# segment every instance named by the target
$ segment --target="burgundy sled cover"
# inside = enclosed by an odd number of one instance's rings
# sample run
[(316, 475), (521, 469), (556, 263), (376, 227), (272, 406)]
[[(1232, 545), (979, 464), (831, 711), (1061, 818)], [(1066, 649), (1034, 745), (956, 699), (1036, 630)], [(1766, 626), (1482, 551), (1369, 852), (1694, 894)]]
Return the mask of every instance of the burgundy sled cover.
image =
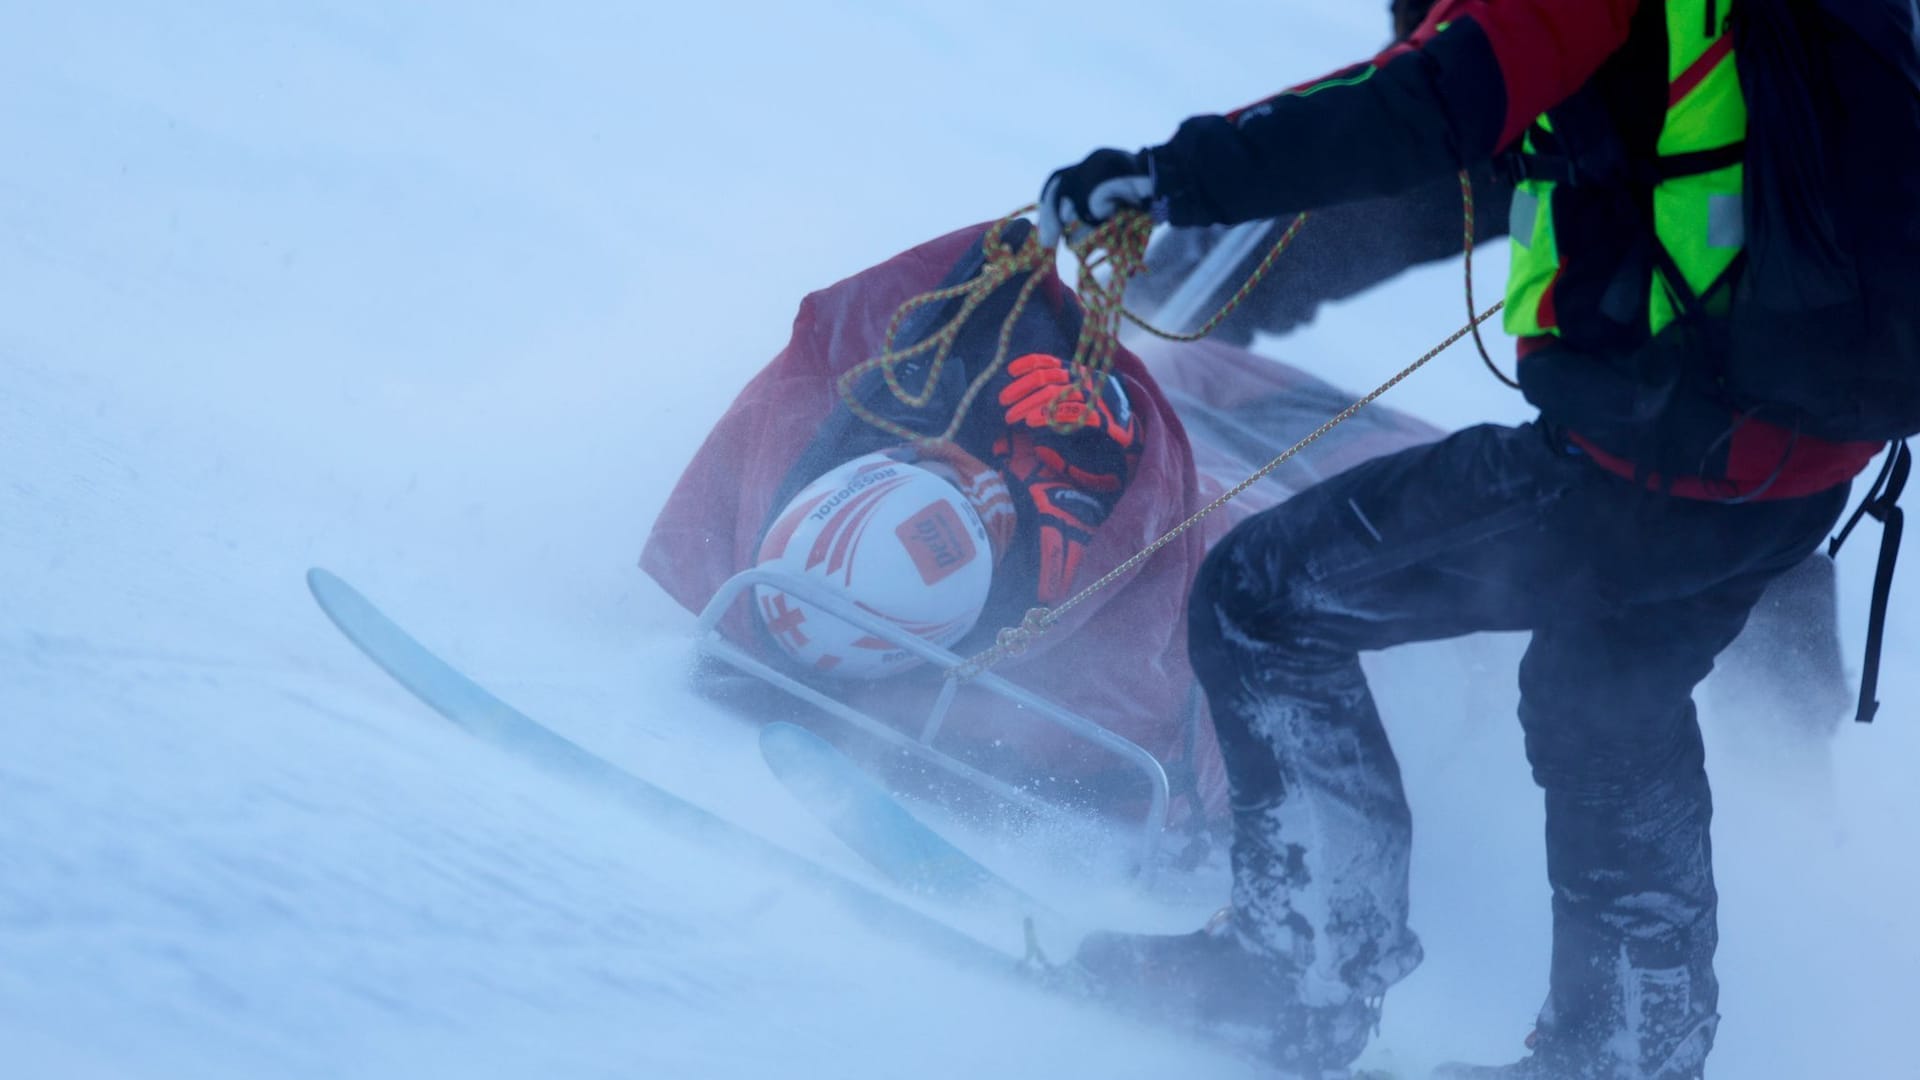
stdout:
[[(787, 346), (741, 392), (690, 463), (654, 525), (641, 558), (641, 567), (688, 610), (700, 611), (729, 577), (751, 566), (777, 488), (838, 401), (836, 377), (882, 350), (885, 332), (899, 305), (934, 288), (981, 236), (983, 224), (933, 240), (803, 299)], [(1186, 723), (1193, 678), (1185, 656), (1185, 599), (1208, 543), (1245, 514), (1275, 504), (1313, 480), (1382, 452), (1434, 438), (1437, 431), (1375, 407), (1200, 528), (1187, 532), (1141, 566), (1074, 609), (1025, 653), (1001, 663), (996, 672), (1129, 738), (1171, 766), (1191, 759), (1207, 816), (1224, 810), (1226, 785), (1210, 723)], [(1132, 352), (1120, 349), (1114, 363), (1142, 425), (1143, 453), (1130, 486), (1089, 547), (1076, 585), (1084, 585), (1117, 566), (1346, 404), (1337, 390), (1297, 371), (1237, 348), (1216, 344), (1176, 345), (1154, 342), (1151, 370)], [(1022, 758), (1068, 770), (1113, 768), (1113, 758), (1079, 752), (1050, 726), (977, 708), (957, 713), (949, 725), (981, 724), (980, 739), (1017, 740)], [(922, 672), (881, 683), (838, 682), (829, 690), (877, 713), (911, 723), (933, 673)], [(751, 648), (764, 648), (742, 603), (727, 628), (730, 637)], [(1210, 437), (1195, 450), (1179, 413), (1193, 411)], [(910, 699), (903, 684), (921, 684)]]

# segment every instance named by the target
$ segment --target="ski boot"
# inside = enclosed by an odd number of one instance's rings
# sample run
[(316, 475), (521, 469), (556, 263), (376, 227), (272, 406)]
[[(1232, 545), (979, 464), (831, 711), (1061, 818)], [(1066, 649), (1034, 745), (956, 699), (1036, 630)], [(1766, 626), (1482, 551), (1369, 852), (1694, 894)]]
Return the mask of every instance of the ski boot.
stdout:
[[(1484, 1066), (1453, 1064), (1445, 1065), (1431, 1073), (1431, 1080), (1619, 1080), (1622, 1074), (1597, 1068), (1589, 1063), (1572, 1064), (1563, 1062), (1556, 1064), (1536, 1054), (1507, 1065), (1499, 1066)], [(1658, 1080), (1700, 1080), (1702, 1073), (1659, 1074)]]
[(1565, 1072), (1544, 1063), (1538, 1057), (1530, 1056), (1517, 1062), (1500, 1066), (1485, 1066), (1458, 1064), (1442, 1065), (1431, 1074), (1431, 1080), (1576, 1080), (1578, 1074)]
[[(1622, 1080), (1624, 1075), (1587, 1062), (1575, 1063), (1564, 1062), (1556, 1063), (1536, 1053), (1509, 1065), (1487, 1066), (1456, 1064), (1443, 1065), (1431, 1074), (1431, 1080)], [(1700, 1073), (1677, 1075), (1672, 1080), (1699, 1080)]]
[[(1443, 1065), (1431, 1074), (1431, 1080), (1701, 1080), (1702, 1074), (1697, 1064), (1661, 1068), (1649, 1073), (1604, 1060), (1599, 1053), (1571, 1051), (1542, 1040), (1537, 1032), (1528, 1038), (1529, 1056), (1513, 1063), (1497, 1066), (1454, 1064)], [(1680, 1055), (1696, 1063), (1703, 1053)]]
[(1117, 1009), (1166, 1022), (1279, 1067), (1287, 1080), (1343, 1080), (1349, 1076), (1346, 1066), (1358, 1056), (1378, 1022), (1378, 1004), (1357, 999), (1332, 1007), (1311, 1007), (1299, 1001), (1298, 974), (1283, 961), (1254, 953), (1241, 943), (1224, 911), (1197, 932), (1179, 935), (1096, 933), (1086, 938), (1067, 968), (1080, 991)]

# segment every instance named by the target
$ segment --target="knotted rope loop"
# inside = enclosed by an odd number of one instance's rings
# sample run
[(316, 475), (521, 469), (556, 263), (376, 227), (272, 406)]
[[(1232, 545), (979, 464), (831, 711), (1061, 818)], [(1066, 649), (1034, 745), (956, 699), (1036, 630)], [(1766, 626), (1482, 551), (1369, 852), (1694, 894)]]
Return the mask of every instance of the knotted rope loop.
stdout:
[[(897, 309), (886, 330), (882, 352), (851, 367), (838, 379), (838, 390), (850, 410), (867, 423), (909, 443), (952, 442), (979, 394), (1008, 361), (1013, 333), (1057, 253), (1039, 244), (1036, 231), (1028, 229), (1018, 246), (1007, 242), (1004, 233), (1014, 220), (1036, 209), (1030, 205), (988, 226), (982, 239), (983, 269), (967, 281), (916, 296)], [(1124, 293), (1131, 278), (1146, 270), (1146, 252), (1154, 224), (1147, 214), (1128, 209), (1096, 227), (1078, 229), (1066, 242), (1077, 263), (1075, 290), (1085, 315), (1072, 357), (1074, 381), (1057, 389), (1056, 403), (1077, 388), (1096, 401), (1111, 373), (1123, 320), (1165, 341), (1193, 342), (1212, 334), (1253, 292), (1296, 238), (1308, 215), (1298, 214), (1243, 284), (1218, 312), (1189, 334), (1163, 331), (1125, 308)], [(1067, 613), (1124, 576), (1357, 413), (1465, 336), (1472, 334), (1489, 369), (1510, 387), (1518, 385), (1495, 366), (1480, 335), (1480, 325), (1504, 307), (1504, 301), (1476, 314), (1471, 263), (1475, 237), (1474, 198), (1470, 176), (1464, 169), (1459, 175), (1463, 206), (1468, 322), (1432, 349), (1131, 557), (1054, 608), (1035, 607), (1017, 625), (999, 630), (992, 646), (946, 671), (948, 678), (964, 681), (979, 676), (1002, 660), (1025, 651)], [(857, 397), (861, 377), (878, 370), (895, 400), (911, 409), (926, 408), (964, 328), (995, 291), (1022, 276), (1026, 277), (1000, 326), (993, 357), (971, 381), (944, 428), (931, 434), (878, 415)], [(909, 346), (898, 345), (899, 330), (916, 311), (955, 300), (961, 302), (948, 320)], [(926, 372), (917, 389), (904, 384), (899, 368), (925, 358)], [(1051, 421), (1056, 431), (1069, 433), (1092, 418), (1068, 422)]]

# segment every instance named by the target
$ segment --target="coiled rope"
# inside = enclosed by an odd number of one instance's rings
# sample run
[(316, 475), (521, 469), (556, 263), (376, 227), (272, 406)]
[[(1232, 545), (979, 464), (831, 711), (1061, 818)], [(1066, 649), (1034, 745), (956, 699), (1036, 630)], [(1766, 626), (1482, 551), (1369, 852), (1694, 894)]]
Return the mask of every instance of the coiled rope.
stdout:
[[(883, 351), (843, 373), (837, 387), (848, 408), (863, 421), (913, 444), (952, 441), (979, 394), (1007, 362), (1014, 330), (1055, 255), (1030, 229), (1019, 247), (1006, 242), (1002, 233), (1012, 222), (1035, 209), (1030, 205), (990, 225), (983, 238), (984, 267), (968, 281), (913, 297), (894, 312), (883, 341)], [(1296, 238), (1309, 216), (1298, 214), (1241, 286), (1214, 315), (1191, 333), (1163, 331), (1124, 307), (1127, 281), (1146, 269), (1146, 250), (1154, 224), (1146, 213), (1127, 210), (1066, 240), (1078, 266), (1075, 290), (1086, 313), (1070, 367), (1088, 400), (1097, 400), (1111, 369), (1123, 319), (1155, 337), (1174, 342), (1195, 342), (1213, 333), (1252, 293)], [(1001, 628), (992, 646), (946, 671), (947, 678), (965, 681), (1022, 652), (1067, 613), (1127, 574), (1393, 388), (1461, 339), (1471, 333), (1488, 368), (1507, 385), (1518, 386), (1494, 364), (1480, 335), (1480, 326), (1505, 306), (1503, 301), (1475, 314), (1471, 261), (1475, 237), (1474, 198), (1469, 174), (1461, 171), (1468, 323), (1227, 491), (1095, 581), (1054, 607), (1034, 607), (1018, 625)], [(1028, 275), (1001, 326), (993, 358), (969, 384), (945, 429), (932, 436), (873, 413), (856, 395), (856, 382), (877, 369), (897, 401), (913, 409), (927, 406), (964, 327), (993, 293), (1022, 274)], [(900, 329), (917, 310), (957, 299), (962, 301), (953, 315), (932, 333), (904, 349), (895, 344)], [(902, 385), (899, 366), (930, 354), (923, 383), (916, 389)], [(1079, 425), (1055, 423), (1055, 430), (1068, 434)], [(1075, 388), (1071, 383), (1057, 391), (1063, 398)]]
[[(896, 310), (885, 333), (883, 351), (841, 374), (837, 387), (849, 409), (866, 423), (908, 442), (952, 441), (980, 393), (1008, 361), (1014, 329), (1046, 275), (1042, 272), (1056, 255), (1030, 230), (1017, 248), (1004, 240), (1004, 229), (1036, 207), (1029, 205), (990, 225), (983, 236), (984, 268), (965, 282), (916, 296)], [(1232, 298), (1208, 321), (1190, 334), (1161, 331), (1124, 307), (1126, 283), (1146, 268), (1146, 250), (1154, 225), (1148, 214), (1125, 210), (1094, 229), (1084, 229), (1067, 241), (1078, 266), (1076, 288), (1085, 316), (1070, 365), (1089, 401), (1096, 400), (1109, 377), (1123, 319), (1158, 337), (1179, 342), (1197, 341), (1211, 333), (1244, 302), (1290, 245), (1308, 216), (1299, 214)], [(877, 369), (896, 400), (910, 408), (924, 408), (932, 398), (960, 335), (980, 307), (1005, 284), (1023, 275), (1028, 275), (1001, 326), (993, 358), (969, 384), (945, 429), (931, 436), (873, 412), (858, 397), (857, 382)], [(918, 310), (957, 299), (961, 305), (937, 330), (904, 349), (895, 344), (902, 326)], [(903, 364), (931, 354), (919, 388), (903, 386), (899, 371)], [(1088, 421), (1054, 425), (1056, 431), (1066, 435)], [(1059, 388), (1062, 398), (1074, 388), (1070, 385)]]

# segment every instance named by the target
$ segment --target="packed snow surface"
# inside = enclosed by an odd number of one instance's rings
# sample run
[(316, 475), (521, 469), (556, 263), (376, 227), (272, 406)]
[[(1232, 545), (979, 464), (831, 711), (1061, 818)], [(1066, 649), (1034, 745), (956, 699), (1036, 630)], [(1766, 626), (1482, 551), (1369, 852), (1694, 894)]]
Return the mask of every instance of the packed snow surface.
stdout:
[[(690, 619), (634, 568), (647, 526), (712, 419), (781, 343), (798, 297), (924, 239), (1028, 202), (1046, 172), (1098, 145), (1156, 142), (1185, 114), (1239, 104), (1367, 53), (1385, 33), (1383, 5), (1232, 0), (1186, 7), (1123, 1), (646, 5), (607, 0), (156, 4), (100, 1), (19, 6), (0, 39), (0, 1075), (24, 1077), (491, 1076), (1141, 1077), (1254, 1075), (1244, 1064), (940, 961), (866, 930), (830, 902), (767, 868), (726, 858), (466, 738), (428, 714), (346, 646), (305, 596), (302, 571), (327, 564), (504, 696), (614, 759), (806, 853), (861, 871), (766, 779), (745, 727), (688, 690)], [(1912, 773), (1920, 750), (1919, 601), (1896, 598), (1880, 724), (1838, 732), (1830, 754), (1779, 752), (1751, 716), (1707, 713), (1719, 806), (1725, 1020), (1716, 1077), (1909, 1076), (1912, 1007), (1920, 998)], [(1415, 915), (1430, 961), (1389, 999), (1378, 1061), (1513, 1057), (1544, 988), (1547, 936), (1539, 803), (1521, 758), (1508, 665), (1470, 671), (1430, 648), (1373, 664), (1418, 818)], [(1416, 272), (1270, 349), (1343, 385), (1371, 386), (1460, 322), (1457, 265)], [(1464, 352), (1395, 391), (1391, 402), (1446, 425), (1526, 415)], [(1858, 655), (1872, 539), (1843, 558), (1843, 626)]]

